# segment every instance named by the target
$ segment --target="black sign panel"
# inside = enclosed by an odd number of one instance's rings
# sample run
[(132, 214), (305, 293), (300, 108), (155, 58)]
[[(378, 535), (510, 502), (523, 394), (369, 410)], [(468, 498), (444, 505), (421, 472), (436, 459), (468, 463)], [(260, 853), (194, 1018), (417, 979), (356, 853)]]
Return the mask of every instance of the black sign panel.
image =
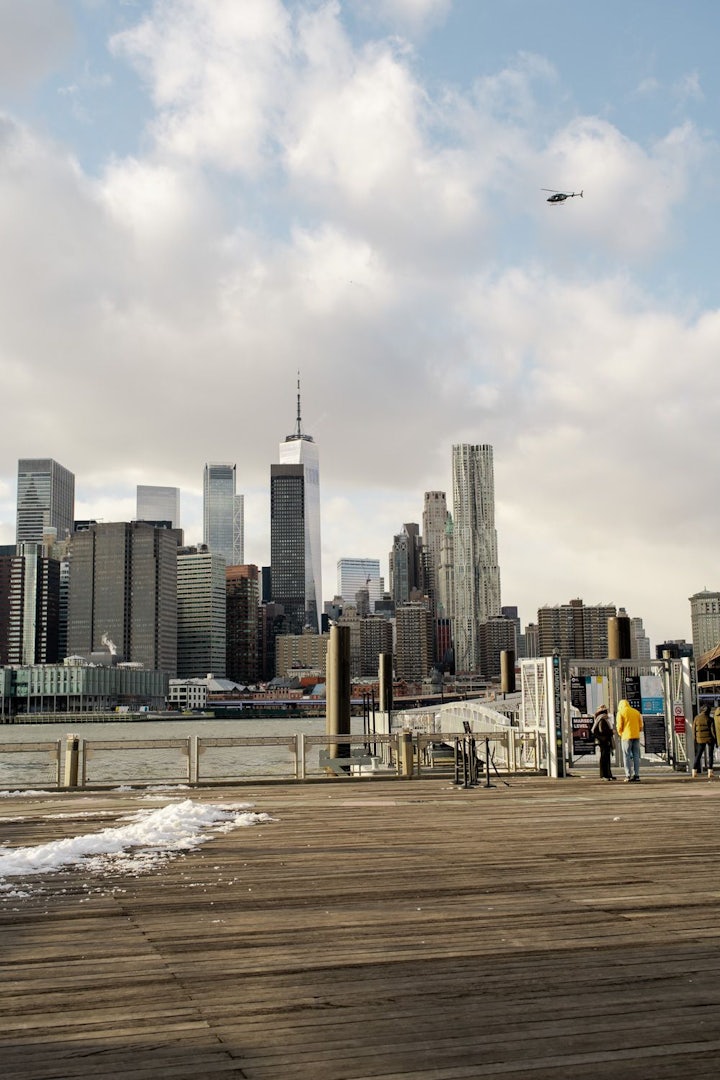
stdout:
[(623, 695), (630, 705), (638, 711), (642, 711), (642, 705), (640, 685), (640, 677), (625, 675), (623, 678)]
[(660, 754), (665, 754), (667, 749), (665, 720), (664, 716), (654, 714), (643, 717), (644, 745), (645, 753)]
[(584, 715), (587, 711), (587, 684), (584, 676), (571, 676), (571, 705)]

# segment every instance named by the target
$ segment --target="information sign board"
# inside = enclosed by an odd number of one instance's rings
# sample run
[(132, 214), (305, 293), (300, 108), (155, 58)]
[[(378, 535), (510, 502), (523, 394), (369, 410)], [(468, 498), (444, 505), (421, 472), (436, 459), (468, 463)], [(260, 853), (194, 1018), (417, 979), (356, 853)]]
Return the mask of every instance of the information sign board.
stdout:
[(665, 754), (667, 749), (665, 719), (663, 714), (656, 714), (644, 716), (643, 723), (644, 743), (645, 753), (652, 754)]

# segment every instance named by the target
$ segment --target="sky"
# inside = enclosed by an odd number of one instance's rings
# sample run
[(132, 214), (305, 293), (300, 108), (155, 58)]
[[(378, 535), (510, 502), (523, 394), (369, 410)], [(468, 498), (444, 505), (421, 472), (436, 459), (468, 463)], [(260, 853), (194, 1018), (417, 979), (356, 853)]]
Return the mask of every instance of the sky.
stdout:
[[(690, 636), (690, 594), (720, 587), (713, 486), (720, 459), (715, 433), (720, 382), (720, 324), (715, 267), (720, 228), (720, 73), (716, 60), (720, 7), (714, 0), (607, 0), (602, 4), (558, 0), (0, 0), (0, 543), (14, 543), (17, 459), (52, 456), (76, 475), (76, 517), (110, 521), (134, 518), (137, 484), (178, 486), (187, 543), (202, 542), (202, 471), (206, 461), (234, 461), (246, 506), (245, 559), (263, 566), (269, 562), (269, 475), (281, 440), (295, 429), (297, 372), (301, 373), (303, 429), (318, 442), (321, 478), (324, 600), (333, 598), (340, 557), (378, 558), (387, 577), (387, 555), (404, 522), (421, 522), (425, 490), (452, 491), (451, 448), (461, 442), (494, 446), (496, 511), (503, 605), (517, 605), (523, 625), (536, 619), (538, 607), (580, 597), (588, 604), (613, 603), (642, 618), (653, 643)], [(553, 206), (543, 188), (584, 194)]]

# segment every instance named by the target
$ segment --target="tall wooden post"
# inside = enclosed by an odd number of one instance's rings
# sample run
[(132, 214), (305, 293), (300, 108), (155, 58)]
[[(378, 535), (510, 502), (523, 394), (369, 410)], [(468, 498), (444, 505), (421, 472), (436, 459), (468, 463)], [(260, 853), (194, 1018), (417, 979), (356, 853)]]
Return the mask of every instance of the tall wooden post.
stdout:
[(630, 617), (622, 615), (608, 618), (608, 659), (620, 660), (625, 659), (631, 659), (631, 646)]
[[(327, 651), (326, 674), (326, 735), (351, 735), (351, 693), (350, 670), (350, 627), (334, 625), (330, 629), (330, 637)], [(331, 758), (339, 758), (350, 757), (350, 744), (328, 743), (328, 753)]]

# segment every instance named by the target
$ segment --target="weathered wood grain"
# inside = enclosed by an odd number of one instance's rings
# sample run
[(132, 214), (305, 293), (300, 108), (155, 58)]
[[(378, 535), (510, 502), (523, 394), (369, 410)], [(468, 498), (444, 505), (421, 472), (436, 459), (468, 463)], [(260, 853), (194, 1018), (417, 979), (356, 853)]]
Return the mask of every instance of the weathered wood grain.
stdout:
[[(148, 874), (94, 876), (79, 868), (26, 880), (27, 897), (0, 896), (0, 1058), (3, 1080), (116, 1077), (132, 1080), (234, 1076), (254, 1080), (457, 1080), (492, 1076), (521, 1080), (635, 1080), (716, 1076), (720, 1057), (720, 846), (716, 838), (720, 785), (667, 774), (636, 785), (604, 785), (591, 779), (522, 779), (492, 788), (456, 789), (447, 780), (361, 781), (202, 788), (181, 795), (214, 803), (250, 802), (274, 822), (221, 835)], [(141, 792), (102, 792), (3, 799), (0, 839), (6, 846), (33, 844), (103, 829), (144, 805)]]

